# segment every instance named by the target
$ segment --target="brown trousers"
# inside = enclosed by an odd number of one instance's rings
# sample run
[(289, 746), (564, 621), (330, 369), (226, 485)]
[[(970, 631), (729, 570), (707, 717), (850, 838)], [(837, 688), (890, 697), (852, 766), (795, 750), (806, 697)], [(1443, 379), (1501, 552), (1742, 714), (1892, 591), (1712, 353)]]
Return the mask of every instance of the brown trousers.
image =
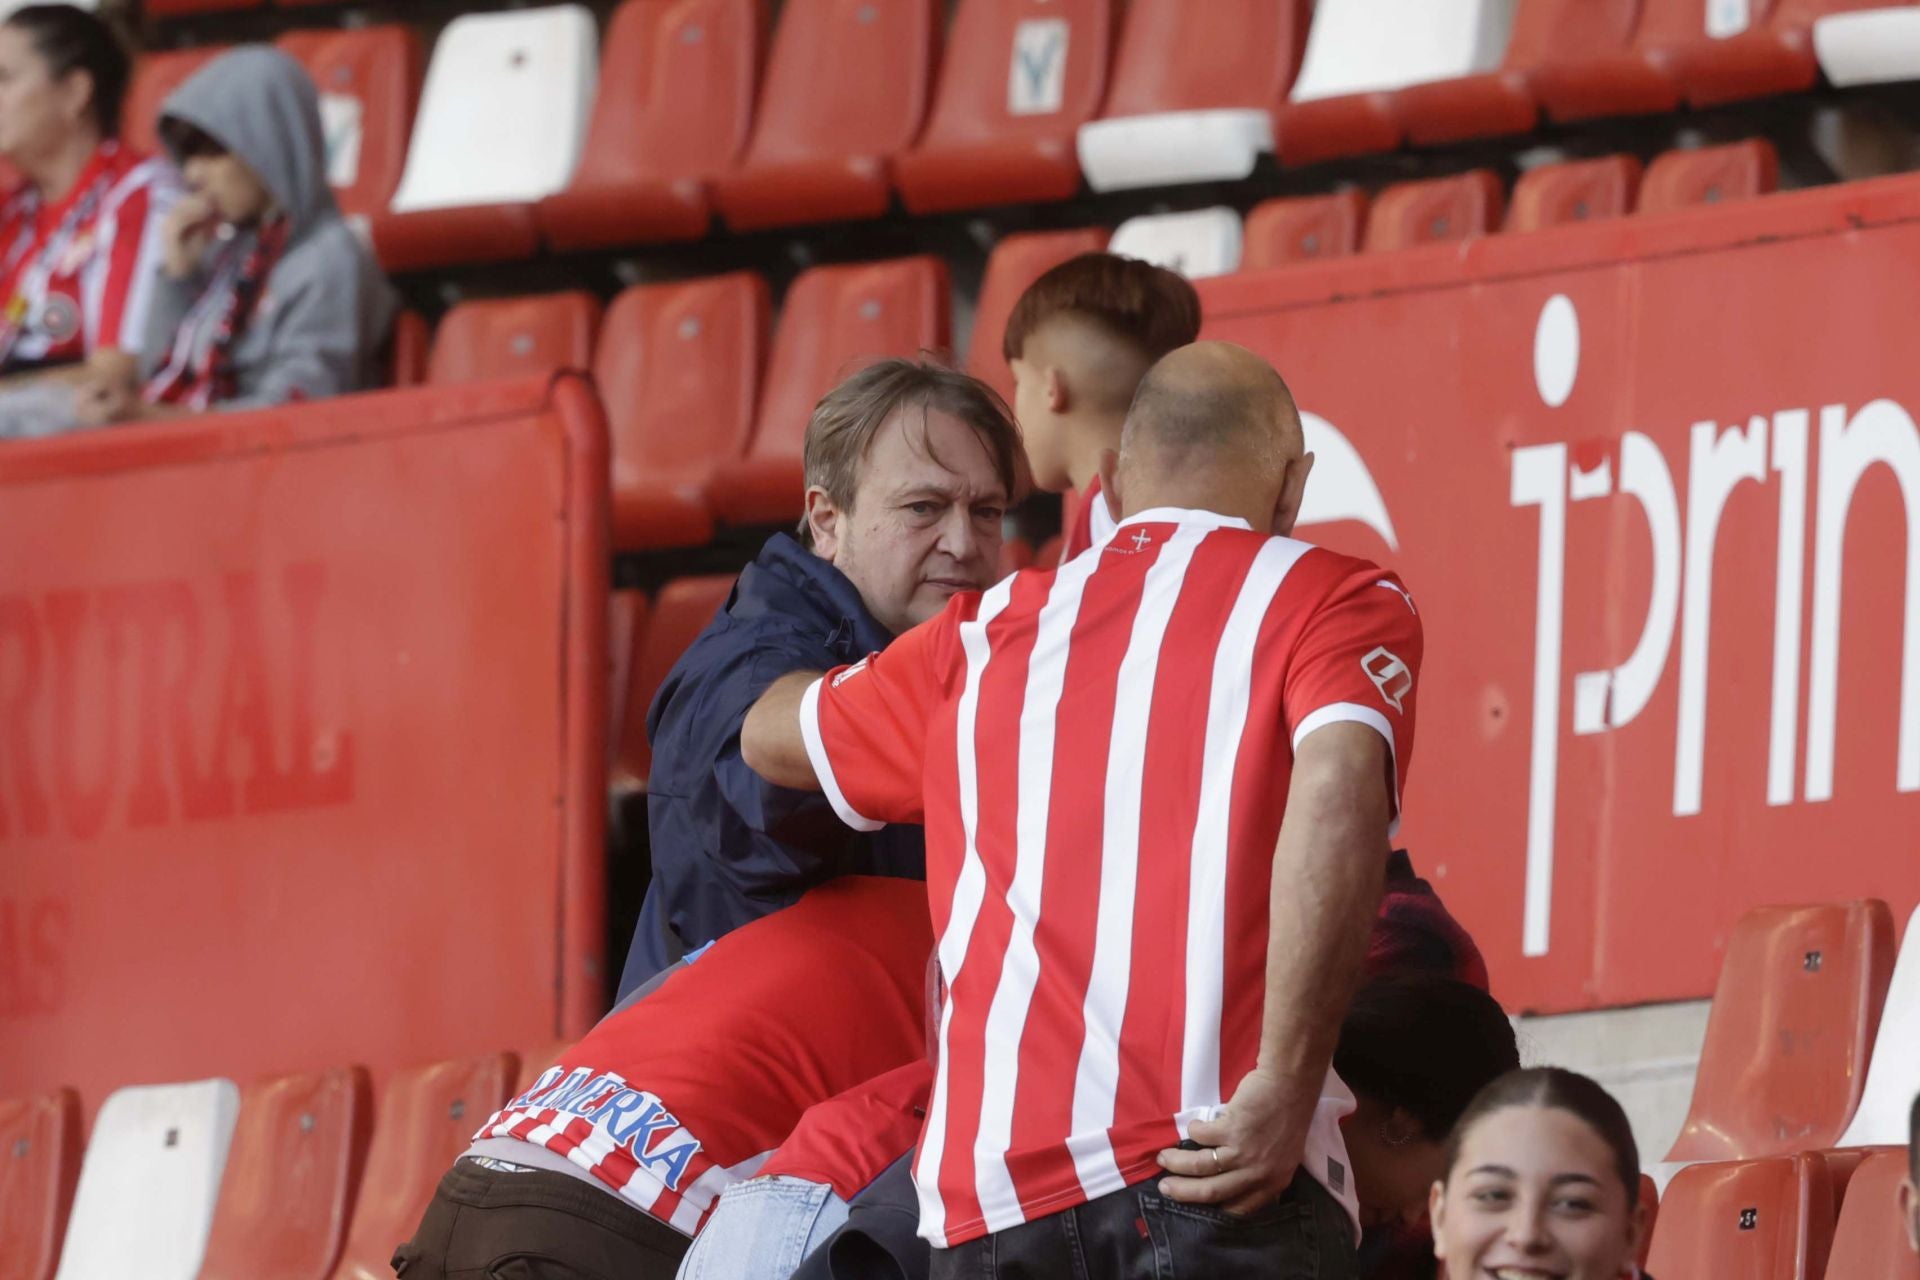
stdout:
[(509, 1172), (492, 1170), (463, 1158), (444, 1176), (412, 1240), (398, 1248), (392, 1261), (396, 1275), (408, 1280), (672, 1280), (691, 1240), (626, 1202), (564, 1174), (543, 1170)]

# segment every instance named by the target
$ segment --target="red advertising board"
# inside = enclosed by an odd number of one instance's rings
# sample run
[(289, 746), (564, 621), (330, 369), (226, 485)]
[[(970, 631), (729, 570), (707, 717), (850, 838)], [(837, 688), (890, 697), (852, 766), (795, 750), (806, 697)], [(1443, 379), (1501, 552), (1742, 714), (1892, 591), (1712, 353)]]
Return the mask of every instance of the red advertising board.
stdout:
[(225, 1075), (238, 1078), (359, 1061), (382, 1070), (452, 1054), (539, 1045), (583, 1030), (601, 1011), (606, 439), (599, 406), (582, 381), (361, 396), (297, 409), (13, 445), (0, 452), (0, 1095), (72, 1084), (93, 1107), (119, 1083)]
[(1317, 457), (1302, 536), (1392, 564), (1406, 577), (1426, 624), (1427, 656), (1405, 836), (1421, 866), (1487, 949), (1498, 993), (1511, 1007), (1550, 1011), (1710, 995), (1729, 927), (1751, 905), (1878, 895), (1904, 917), (1920, 898), (1920, 379), (1912, 317), (1920, 264), (1920, 180), (1902, 178), (1777, 196), (1740, 205), (1513, 236), (1207, 282), (1208, 331), (1272, 357), (1297, 393)]

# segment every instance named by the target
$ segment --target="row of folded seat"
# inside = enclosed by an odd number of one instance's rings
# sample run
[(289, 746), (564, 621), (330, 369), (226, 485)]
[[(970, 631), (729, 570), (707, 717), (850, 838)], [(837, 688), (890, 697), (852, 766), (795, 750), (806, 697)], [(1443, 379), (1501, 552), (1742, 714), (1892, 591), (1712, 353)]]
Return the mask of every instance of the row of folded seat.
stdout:
[[(568, 368), (591, 370), (607, 411), (611, 437), (614, 546), (627, 551), (705, 546), (721, 525), (760, 526), (798, 518), (802, 488), (801, 452), (806, 421), (817, 398), (861, 360), (950, 348), (949, 272), (940, 259), (925, 255), (887, 261), (815, 267), (796, 277), (773, 330), (768, 285), (750, 271), (628, 288), (606, 307), (585, 291), (470, 302), (451, 308), (428, 343), (418, 316), (408, 317), (395, 340), (401, 381), (449, 384)], [(1467, 238), (1499, 229), (1504, 193), (1495, 174), (1480, 172), (1388, 187), (1370, 201), (1360, 192), (1276, 200), (1256, 207), (1244, 226), (1231, 209), (1133, 219), (1114, 233), (1095, 228), (1013, 235), (1001, 241), (991, 255), (976, 310), (966, 366), (1010, 398), (1012, 389), (998, 339), (1016, 299), (1039, 274), (1074, 254), (1108, 246), (1204, 276), (1338, 255)], [(1521, 179), (1504, 225), (1517, 230), (1617, 215), (1636, 207), (1645, 211), (1753, 194), (1771, 187), (1776, 166), (1767, 143), (1753, 142), (1660, 156), (1643, 181), (1631, 156), (1539, 167)]]
[[(383, 1275), (395, 1245), (410, 1235), (439, 1177), (484, 1119), (560, 1053), (555, 1045), (526, 1055), (488, 1054), (395, 1073), (374, 1107), (367, 1072), (348, 1068), (236, 1086), (226, 1079), (123, 1089), (104, 1101), (82, 1158), (81, 1106), (70, 1090), (0, 1102), (0, 1276), (34, 1280), (58, 1280), (187, 1280), (272, 1275), (290, 1280), (364, 1280)], [(1907, 1247), (1894, 1193), (1906, 1165), (1906, 1115), (1920, 1075), (1920, 911), (1896, 960), (1893, 917), (1883, 902), (1866, 901), (1750, 911), (1733, 930), (1717, 987), (1687, 1123), (1665, 1166), (1649, 1265), (1651, 1273), (1713, 1280), (1920, 1280), (1920, 1262)], [(726, 589), (720, 577), (669, 585), (655, 604), (653, 625), (703, 623)]]
[(0, 1102), (0, 1275), (12, 1280), (253, 1280), (372, 1280), (390, 1276), (393, 1249), (412, 1235), (437, 1183), (485, 1119), (533, 1080), (563, 1047), (555, 1043), (530, 1054), (490, 1053), (397, 1072), (385, 1082), (376, 1108), (369, 1073), (359, 1066), (269, 1079), (240, 1086), (226, 1079), (122, 1088), (104, 1100), (83, 1148), (81, 1102), (70, 1089)]
[[(1866, 0), (1326, 0), (1133, 0), (1122, 10), (1118, 0), (960, 0), (943, 43), (941, 0), (785, 0), (776, 30), (767, 0), (627, 0), (613, 13), (602, 48), (591, 13), (580, 5), (461, 15), (443, 30), (427, 66), (418, 36), (404, 25), (293, 34), (282, 43), (310, 67), (323, 95), (335, 182), (348, 212), (367, 219), (383, 263), (398, 270), (511, 259), (536, 253), (699, 238), (716, 212), (738, 230), (881, 216), (897, 194), (912, 213), (1069, 199), (1086, 178), (1095, 189), (1245, 177), (1267, 151), (1290, 164), (1433, 142), (1525, 132), (1540, 122), (1670, 110), (1806, 88), (1816, 81), (1815, 23), (1859, 16), (1881, 24), (1868, 46), (1877, 61), (1835, 72), (1856, 81), (1920, 76), (1920, 30), (1907, 45), (1883, 35), (1889, 16)], [(170, 89), (218, 49), (200, 48), (147, 56), (126, 105), (128, 136), (150, 144), (154, 110)], [(148, 0), (149, 13), (177, 13), (230, 0)], [(1899, 6), (1891, 22), (1920, 21), (1920, 6)]]

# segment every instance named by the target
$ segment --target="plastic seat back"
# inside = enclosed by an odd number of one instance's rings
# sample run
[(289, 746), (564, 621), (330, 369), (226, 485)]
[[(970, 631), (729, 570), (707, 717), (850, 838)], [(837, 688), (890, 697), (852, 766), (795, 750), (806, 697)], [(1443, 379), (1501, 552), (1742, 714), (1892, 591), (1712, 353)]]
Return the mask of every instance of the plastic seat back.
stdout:
[(1842, 1200), (1825, 1274), (1835, 1280), (1847, 1280), (1851, 1277), (1875, 1280), (1920, 1280), (1920, 1256), (1911, 1247), (1898, 1206), (1898, 1190), (1910, 1167), (1906, 1146), (1871, 1149), (1857, 1167)]
[(1049, 270), (1073, 257), (1106, 249), (1111, 233), (1099, 227), (1059, 231), (1022, 233), (1005, 237), (992, 248), (976, 304), (967, 359), (967, 372), (991, 385), (1011, 404), (1014, 392), (1013, 379), (1002, 353), (1006, 325), (1016, 304), (1030, 285)]
[(1239, 270), (1243, 251), (1244, 231), (1239, 214), (1226, 206), (1188, 212), (1141, 216), (1126, 220), (1116, 230), (1108, 248), (1115, 254), (1138, 258), (1178, 272), (1194, 280), (1228, 274)]
[(1743, 1159), (1835, 1146), (1855, 1111), (1893, 965), (1893, 920), (1885, 902), (1865, 900), (1848, 903), (1755, 909), (1742, 917), (1730, 938), (1714, 997), (1688, 1117), (1668, 1161)]
[(1774, 145), (1763, 139), (1751, 139), (1726, 145), (1662, 153), (1648, 167), (1640, 190), (1639, 211), (1643, 213), (1663, 212), (1696, 205), (1713, 204), (1755, 197), (1777, 189), (1779, 163)]
[(1131, 0), (1122, 28), (1110, 92), (1103, 115), (1107, 118), (1227, 108), (1271, 108), (1285, 98), (1300, 64), (1313, 9), (1311, 0), (1216, 0), (1201, 17), (1185, 0)]
[(1503, 204), (1503, 190), (1497, 175), (1488, 170), (1476, 170), (1464, 174), (1388, 186), (1375, 197), (1369, 217), (1365, 246), (1368, 252), (1393, 250), (1427, 244), (1460, 241), (1492, 233), (1499, 227)]
[(82, 1133), (77, 1094), (65, 1089), (42, 1095), (0, 1100), (0, 1280), (52, 1280), (59, 1256), (81, 1163)]
[(360, 1190), (344, 1250), (333, 1275), (334, 1280), (392, 1280), (391, 1258), (396, 1246), (411, 1239), (442, 1175), (468, 1146), (475, 1131), (506, 1099), (519, 1064), (510, 1052), (438, 1063), (395, 1074), (387, 1083), (379, 1105)]
[(611, 470), (616, 546), (697, 545), (713, 532), (702, 494), (714, 469), (742, 454), (751, 426), (766, 352), (771, 303), (765, 280), (753, 272), (737, 273), (679, 283), (637, 286), (621, 293), (608, 310), (592, 364), (609, 423), (612, 453)]
[(389, 381), (394, 388), (420, 385), (425, 382), (433, 336), (431, 325), (421, 313), (411, 308), (403, 308), (395, 314), (389, 342)]
[(1279, 198), (1258, 204), (1248, 215), (1245, 230), (1245, 250), (1240, 270), (1249, 271), (1349, 255), (1359, 251), (1369, 200), (1362, 190), (1352, 189), (1327, 195)]
[(1411, 85), (1465, 76), (1498, 68), (1505, 53), (1513, 22), (1515, 0), (1320, 0), (1315, 10), (1301, 68), (1289, 95), (1293, 102), (1395, 90)]
[(1657, 61), (1669, 67), (1684, 86), (1689, 103), (1701, 107), (1765, 95), (1800, 91), (1812, 86), (1818, 78), (1818, 62), (1813, 49), (1813, 26), (1821, 16), (1884, 6), (1883, 0), (1672, 0), (1649, 4), (1636, 41)]
[(880, 262), (820, 267), (809, 270), (795, 280), (786, 297), (748, 453), (753, 457), (799, 458), (806, 424), (816, 400), (849, 373), (871, 358), (942, 351), (949, 343), (949, 283), (945, 262), (929, 255)]
[(1857, 1110), (1838, 1144), (1845, 1147), (1902, 1144), (1909, 1140), (1909, 1111), (1915, 1097), (1920, 1095), (1920, 908), (1909, 919), (1873, 1045), (1872, 1055)]
[(1680, 1171), (1666, 1189), (1647, 1267), (1650, 1275), (1684, 1277), (1688, 1280), (1820, 1280), (1825, 1270), (1834, 1234), (1833, 1196), (1825, 1162), (1815, 1153), (1742, 1162), (1693, 1165)]
[(592, 361), (594, 338), (600, 319), (600, 304), (593, 295), (580, 291), (526, 297), (483, 300), (458, 304), (443, 317), (434, 339), (426, 380), (433, 385), (447, 385), (501, 378), (522, 377), (565, 369), (587, 369)]
[(128, 1087), (111, 1094), (96, 1117), (81, 1171), (57, 1276), (59, 1280), (194, 1280), (201, 1265), (239, 1108), (239, 1088), (229, 1080), (214, 1079), (190, 1083)]
[(723, 607), (731, 593), (736, 576), (724, 574), (682, 578), (667, 583), (655, 597), (648, 626), (637, 639), (626, 700), (625, 717), (618, 754), (618, 773), (631, 784), (645, 787), (651, 763), (651, 749), (645, 726), (655, 696), (674, 664)]
[(1545, 165), (1527, 171), (1516, 181), (1507, 215), (1506, 230), (1523, 231), (1624, 216), (1633, 211), (1642, 170), (1636, 157), (1625, 154)]
[(1115, 0), (962, 0), (950, 29), (936, 98), (921, 143), (896, 163), (897, 182), (910, 211), (927, 212), (983, 205), (1070, 198), (1081, 180), (1073, 143), (1078, 127), (1096, 114), (1105, 97), (1115, 21)]
[(550, 8), (462, 14), (445, 27), (432, 53), (403, 175), (391, 207), (398, 212), (481, 205), (530, 203), (565, 187), (581, 150), (596, 83), (596, 29), (591, 11), (578, 4)]
[(368, 217), (386, 209), (399, 183), (420, 92), (425, 51), (413, 29), (400, 24), (335, 31), (315, 30), (290, 33), (279, 40), (280, 47), (306, 67), (319, 93), (330, 183), (344, 213)]
[(706, 180), (732, 166), (744, 149), (751, 127), (760, 65), (771, 12), (767, 0), (628, 0), (613, 12), (602, 51), (598, 91), (580, 163), (567, 190), (542, 203), (539, 219), (550, 243), (564, 249), (649, 240), (691, 238), (705, 233), (711, 215)]
[(160, 151), (157, 129), (159, 112), (167, 97), (203, 66), (227, 50), (227, 46), (202, 46), (184, 50), (141, 54), (136, 62), (121, 111), (121, 136), (125, 144), (143, 153), (155, 154)]
[(199, 1280), (242, 1280), (269, 1275), (288, 1280), (325, 1280), (339, 1253), (371, 1134), (372, 1113), (370, 1081), (364, 1068), (350, 1067), (315, 1074), (290, 1076), (254, 1084), (242, 1091), (238, 1121)]
[(716, 199), (731, 225), (742, 228), (882, 214), (886, 211), (890, 189), (887, 160), (910, 147), (921, 130), (931, 90), (941, 7), (932, 0), (786, 0), (776, 29), (753, 134), (739, 170), (716, 183)]

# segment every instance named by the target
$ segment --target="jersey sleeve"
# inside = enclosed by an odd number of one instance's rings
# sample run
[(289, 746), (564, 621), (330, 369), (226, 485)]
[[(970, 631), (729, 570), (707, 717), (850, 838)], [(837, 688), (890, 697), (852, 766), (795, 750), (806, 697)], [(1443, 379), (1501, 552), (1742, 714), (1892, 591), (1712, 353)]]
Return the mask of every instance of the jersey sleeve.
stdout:
[(929, 726), (944, 688), (941, 666), (955, 627), (955, 611), (951, 608), (900, 637), (884, 651), (827, 673), (808, 688), (801, 706), (801, 726), (809, 757), (826, 796), (841, 819), (857, 830), (872, 831), (891, 823), (923, 822), (923, 777)]
[(1403, 792), (1413, 749), (1417, 684), (1423, 653), (1421, 621), (1412, 597), (1394, 576), (1371, 568), (1341, 581), (1306, 622), (1290, 663), (1282, 699), (1286, 725), (1294, 751), (1315, 730), (1340, 721), (1364, 724), (1380, 733), (1388, 747), (1393, 767), (1392, 830), (1398, 829)]
[(111, 347), (137, 354), (142, 352), (155, 277), (162, 259), (161, 226), (177, 195), (169, 185), (154, 177), (125, 194), (101, 229), (108, 242), (107, 250), (89, 266), (85, 283), (88, 352)]

